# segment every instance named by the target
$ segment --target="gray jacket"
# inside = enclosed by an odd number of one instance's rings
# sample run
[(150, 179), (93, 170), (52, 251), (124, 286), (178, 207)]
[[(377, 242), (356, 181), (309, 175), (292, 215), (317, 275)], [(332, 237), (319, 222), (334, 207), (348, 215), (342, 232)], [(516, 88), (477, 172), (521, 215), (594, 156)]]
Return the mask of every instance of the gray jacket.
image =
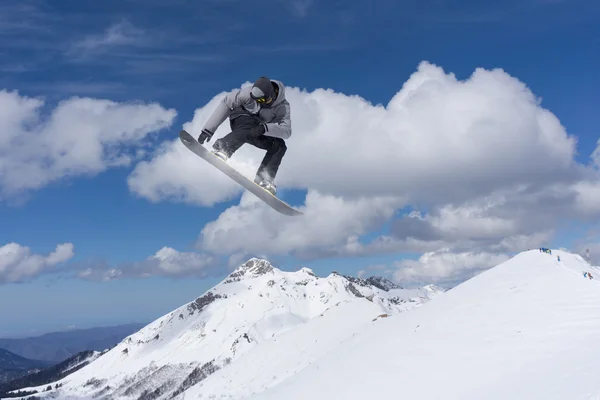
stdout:
[(254, 100), (250, 96), (251, 86), (240, 89), (229, 94), (222, 100), (207, 121), (204, 128), (213, 134), (228, 116), (232, 120), (241, 115), (255, 115), (266, 124), (266, 130), (265, 135), (284, 139), (288, 139), (291, 135), (290, 105), (285, 98), (285, 88), (281, 81), (272, 80), (279, 88), (279, 92), (277, 98), (268, 107), (262, 107)]

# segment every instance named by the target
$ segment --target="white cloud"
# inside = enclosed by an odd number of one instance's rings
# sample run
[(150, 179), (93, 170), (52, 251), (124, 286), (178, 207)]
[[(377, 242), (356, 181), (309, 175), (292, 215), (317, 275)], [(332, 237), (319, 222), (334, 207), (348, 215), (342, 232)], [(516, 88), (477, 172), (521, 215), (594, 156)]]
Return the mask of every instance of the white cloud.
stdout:
[(488, 246), (489, 251), (508, 252), (519, 252), (539, 247), (548, 246), (555, 232), (554, 230), (549, 230), (545, 231), (539, 231), (528, 235), (522, 234), (516, 234), (501, 239), (498, 243), (494, 243)]
[(77, 273), (77, 277), (86, 280), (98, 281), (105, 282), (113, 280), (120, 278), (123, 274), (121, 270), (114, 268), (89, 267)]
[(214, 257), (206, 254), (194, 252), (180, 252), (172, 248), (165, 246), (158, 251), (153, 255), (142, 261), (129, 263), (124, 263), (116, 267), (109, 267), (101, 265), (97, 265), (83, 269), (76, 276), (82, 279), (101, 281), (107, 281), (124, 278), (133, 277), (138, 277), (145, 278), (155, 276), (172, 277), (177, 278), (193, 276), (200, 277), (206, 277), (218, 271), (219, 263)]
[[(245, 193), (239, 206), (229, 208), (202, 230), (197, 247), (207, 251), (226, 254), (240, 253), (246, 256), (293, 255), (302, 259), (314, 259), (328, 257), (355, 257), (376, 254), (402, 252), (428, 252), (443, 248), (449, 248), (456, 252), (475, 249), (497, 252), (513, 252), (549, 244), (558, 215), (551, 215), (551, 204), (518, 206), (514, 202), (518, 200), (509, 196), (491, 196), (464, 203), (460, 206), (448, 205), (433, 209), (425, 215), (416, 211), (394, 219), (396, 210), (404, 205), (403, 201), (395, 197), (377, 198), (366, 196), (360, 199), (345, 199), (341, 197), (325, 196), (309, 190), (305, 206), (301, 208), (306, 214), (300, 218), (291, 218), (277, 214), (252, 195)], [(367, 241), (364, 236), (378, 231), (385, 222), (390, 222), (390, 231)]]
[(63, 178), (70, 178), (83, 175), (94, 175), (111, 167), (129, 165), (136, 156), (133, 146), (138, 146), (137, 151), (142, 150), (144, 139), (151, 133), (170, 126), (177, 113), (173, 109), (168, 110), (156, 104), (117, 103), (113, 101), (74, 97), (61, 102), (47, 115), (42, 114), (44, 101), (4, 90), (0, 92), (0, 198), (17, 196), (29, 191), (38, 189)]
[[(325, 194), (348, 197), (369, 194), (375, 196), (389, 195), (409, 197), (411, 201), (441, 204), (451, 201), (461, 201), (519, 183), (548, 182), (574, 175), (575, 138), (569, 137), (555, 116), (541, 107), (533, 94), (520, 82), (500, 70), (489, 71), (478, 68), (469, 80), (459, 81), (439, 68), (423, 62), (387, 106), (373, 105), (361, 98), (321, 89), (309, 93), (289, 86), (285, 91), (292, 106), (292, 134), (277, 180), (280, 187), (309, 188)], [(173, 191), (202, 205), (231, 199), (231, 185), (216, 182), (227, 182), (226, 176), (215, 177), (210, 167), (190, 152), (181, 154), (178, 149), (184, 146), (175, 140), (174, 146), (161, 149), (152, 160), (135, 171), (130, 180), (132, 190), (150, 198), (170, 200)], [(265, 152), (244, 145), (232, 158), (231, 162), (252, 177)], [(192, 121), (183, 126), (196, 137), (223, 94), (221, 93), (205, 106), (197, 111)], [(162, 187), (167, 179), (152, 180), (152, 175), (160, 166), (173, 189), (163, 194)], [(189, 181), (180, 178), (184, 166), (196, 179)], [(226, 121), (217, 132), (215, 139), (230, 132)], [(182, 156), (179, 164), (164, 162), (171, 157)], [(194, 162), (203, 173), (189, 167)], [(212, 187), (201, 194), (199, 188)]]
[(582, 216), (589, 218), (597, 218), (600, 214), (600, 179), (595, 181), (588, 180), (575, 183), (572, 188), (576, 194), (576, 208)]
[(596, 167), (600, 169), (600, 138), (597, 143), (597, 146), (591, 157)]
[(516, 221), (488, 214), (494, 209), (502, 205), (503, 199), (492, 199), (482, 198), (475, 202), (467, 202), (459, 206), (447, 205), (434, 209), (434, 212), (423, 216), (419, 211), (412, 212), (405, 218), (398, 221), (394, 228), (398, 235), (405, 237), (413, 237), (429, 239), (436, 238), (447, 238), (460, 239), (479, 238), (479, 239), (503, 237), (516, 231)]
[(570, 190), (575, 193), (577, 209), (582, 217), (587, 218), (597, 218), (600, 214), (600, 190), (600, 140), (599, 138), (596, 148), (590, 156), (592, 167), (586, 171), (587, 173), (585, 178), (572, 184)]
[(596, 228), (594, 233), (588, 237), (580, 241), (581, 243), (577, 245), (574, 250), (567, 249), (567, 251), (572, 251), (580, 255), (586, 259), (589, 263), (595, 266), (600, 266), (600, 233), (598, 232), (598, 228)]
[[(151, 161), (140, 161), (127, 179), (130, 191), (153, 202), (157, 202), (165, 200), (205, 206), (211, 206), (219, 202), (230, 200), (243, 191), (239, 185), (208, 164), (189, 150), (177, 138), (172, 141), (166, 141), (156, 150)], [(213, 109), (222, 96), (212, 100), (204, 109), (196, 110), (194, 120), (204, 120), (208, 118)], [(231, 165), (250, 176), (252, 167), (246, 158), (241, 160), (235, 157), (230, 160)], [(225, 122), (217, 132), (223, 132), (228, 127)], [(194, 131), (196, 129), (190, 129), (190, 123), (185, 123), (184, 128)], [(248, 148), (241, 149), (247, 152)], [(210, 143), (214, 143), (215, 138)]]
[(97, 53), (113, 47), (123, 46), (142, 45), (147, 42), (144, 31), (136, 27), (127, 20), (122, 20), (110, 26), (101, 34), (94, 34), (86, 36), (74, 42), (69, 50), (70, 55), (76, 57), (82, 57), (91, 53)]
[(242, 191), (240, 186), (191, 152), (178, 141), (174, 142), (166, 142), (162, 144), (151, 161), (140, 161), (128, 178), (129, 189), (134, 193), (153, 202), (158, 202), (167, 199), (171, 201), (207, 206), (211, 206), (218, 202), (231, 199)]
[(71, 259), (74, 255), (74, 246), (70, 243), (59, 244), (53, 252), (46, 256), (31, 253), (30, 248), (21, 245), (16, 243), (8, 243), (0, 248), (0, 284), (5, 283), (23, 282), (52, 270), (57, 265), (65, 262)]
[(159, 274), (165, 276), (177, 276), (199, 274), (204, 275), (208, 267), (212, 266), (215, 260), (210, 256), (204, 254), (191, 252), (179, 252), (169, 247), (164, 247), (146, 261), (151, 267), (148, 272), (150, 274)]
[(302, 18), (307, 16), (310, 8), (313, 4), (313, 0), (292, 0), (289, 4), (291, 7), (294, 14), (298, 17)]
[(541, 241), (548, 241), (558, 220), (563, 216), (557, 210), (565, 211), (568, 207), (562, 198), (551, 198), (552, 191), (541, 194), (537, 192), (527, 193), (518, 190), (507, 193), (497, 193), (465, 202), (460, 205), (447, 205), (435, 208), (425, 215), (415, 211), (394, 222), (392, 226), (392, 235), (399, 239), (414, 239), (429, 242), (441, 241), (447, 244), (443, 246), (466, 249), (474, 247), (487, 247), (496, 251), (519, 251), (530, 247), (532, 243), (539, 245)]
[(363, 257), (376, 254), (395, 253), (413, 253), (432, 252), (446, 248), (460, 252), (468, 250), (477, 250), (503, 253), (510, 252), (516, 252), (547, 245), (552, 237), (554, 231), (542, 231), (527, 235), (523, 234), (512, 235), (507, 237), (485, 240), (476, 237), (469, 239), (454, 238), (450, 237), (443, 239), (429, 239), (409, 237), (405, 238), (400, 238), (384, 234), (376, 237), (369, 242), (365, 242), (357, 235), (353, 235), (345, 241), (333, 246), (319, 248), (315, 247), (309, 251), (304, 250), (296, 254), (299, 258), (308, 259), (315, 259), (329, 257)]
[(301, 209), (306, 213), (303, 217), (292, 218), (278, 214), (252, 195), (244, 192), (240, 205), (229, 208), (219, 216), (217, 220), (206, 225), (201, 233), (197, 246), (206, 251), (224, 254), (236, 253), (255, 254), (259, 253), (276, 254), (307, 253), (314, 249), (320, 249), (338, 246), (342, 243), (351, 247), (354, 236), (365, 234), (377, 227), (390, 218), (400, 203), (396, 198), (366, 198), (347, 200), (338, 197), (322, 195), (311, 190), (306, 197), (306, 206)]
[[(286, 189), (307, 189), (307, 197), (302, 209), (305, 217), (291, 218), (279, 215), (186, 149), (177, 139), (165, 143), (152, 159), (139, 163), (127, 180), (131, 191), (152, 201), (177, 201), (209, 207), (244, 193), (238, 206), (231, 207), (202, 230), (197, 246), (206, 251), (236, 256), (290, 254), (303, 258), (365, 255), (384, 252), (412, 251), (429, 252), (445, 247), (460, 255), (469, 250), (487, 253), (516, 251), (547, 244), (562, 218), (600, 216), (600, 209), (594, 200), (600, 183), (596, 170), (575, 163), (576, 141), (525, 85), (501, 70), (477, 69), (469, 79), (461, 81), (439, 68), (424, 61), (387, 105), (374, 105), (361, 98), (323, 89), (308, 92), (288, 86), (286, 93), (291, 104), (293, 133), (277, 179), (280, 194), (286, 200)], [(245, 145), (229, 161), (251, 179), (265, 152)], [(183, 127), (196, 137), (225, 92), (221, 93), (195, 112), (194, 119)], [(367, 241), (365, 235), (371, 236), (386, 222), (393, 222), (390, 231)], [(398, 219), (395, 212), (408, 205), (420, 211)], [(227, 120), (216, 133), (215, 140), (230, 131)], [(593, 160), (600, 159), (598, 149)]]
[(442, 286), (451, 285), (467, 279), (485, 270), (495, 266), (509, 259), (508, 255), (482, 252), (472, 252), (452, 253), (447, 249), (443, 249), (439, 251), (425, 253), (417, 260), (405, 260), (395, 263), (397, 269), (394, 273), (394, 278), (399, 284), (408, 286), (434, 283)]

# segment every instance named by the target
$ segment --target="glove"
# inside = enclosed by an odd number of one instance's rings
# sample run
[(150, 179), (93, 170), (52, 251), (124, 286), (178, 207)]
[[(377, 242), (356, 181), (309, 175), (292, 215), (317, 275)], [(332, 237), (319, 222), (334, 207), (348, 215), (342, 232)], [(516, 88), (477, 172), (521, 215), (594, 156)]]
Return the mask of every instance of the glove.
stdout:
[(255, 128), (254, 132), (254, 136), (257, 137), (263, 135), (267, 130), (266, 124), (262, 123), (261, 123)]
[(213, 135), (214, 134), (205, 129), (204, 128), (198, 138), (198, 142), (201, 144), (203, 144), (206, 140), (206, 142), (210, 142), (211, 139)]

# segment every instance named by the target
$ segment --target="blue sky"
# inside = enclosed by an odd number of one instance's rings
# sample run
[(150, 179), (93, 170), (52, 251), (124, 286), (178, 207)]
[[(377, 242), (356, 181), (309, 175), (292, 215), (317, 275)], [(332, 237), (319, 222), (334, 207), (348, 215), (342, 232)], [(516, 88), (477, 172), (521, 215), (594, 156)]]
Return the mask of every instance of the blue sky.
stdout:
[[(433, 63), (460, 80), (469, 78), (477, 68), (500, 68), (525, 84), (578, 142), (574, 159), (583, 165), (589, 164), (598, 140), (598, 117), (600, 5), (590, 0), (511, 0), (500, 3), (442, 0), (364, 3), (355, 1), (281, 0), (249, 3), (236, 0), (191, 2), (183, 1), (133, 0), (105, 2), (8, 0), (0, 4), (0, 90), (17, 91), (20, 97), (43, 97), (42, 118), (47, 117), (64, 100), (76, 95), (122, 102), (157, 103), (178, 113), (173, 121), (151, 135), (144, 160), (153, 160), (152, 152), (164, 141), (172, 141), (181, 127), (218, 94), (265, 75), (309, 92), (322, 87), (348, 96), (357, 95), (374, 104), (387, 104), (423, 61)], [(142, 262), (166, 245), (180, 252), (197, 252), (200, 230), (240, 201), (239, 194), (210, 206), (167, 200), (151, 201), (127, 185), (138, 160), (128, 165), (106, 168), (90, 175), (62, 176), (27, 192), (0, 197), (0, 246), (14, 242), (46, 257), (61, 243), (73, 243), (75, 252), (60, 272), (41, 273), (25, 280), (0, 284), (0, 336), (38, 333), (71, 325), (86, 326), (151, 320), (192, 299), (219, 281), (227, 271), (228, 254), (218, 254), (220, 260), (211, 273), (178, 277), (128, 278), (102, 282), (77, 279), (69, 273), (90, 267), (99, 270)], [(351, 274), (366, 270), (390, 274), (394, 263), (402, 259), (416, 260), (427, 250), (399, 248), (383, 251), (339, 252), (337, 257), (313, 246), (298, 252), (268, 254), (273, 263), (285, 270), (307, 265), (323, 276), (334, 270)], [(595, 218), (568, 219), (556, 223), (560, 228), (545, 245), (574, 247), (598, 242)], [(360, 235), (364, 244), (399, 227), (398, 213)], [(289, 202), (302, 205), (307, 190), (301, 188), (284, 194)], [(460, 204), (457, 199), (436, 205), (423, 197), (424, 209)], [(485, 254), (512, 253), (509, 248), (497, 251), (486, 240)], [(310, 165), (313, 154), (308, 150), (298, 158)], [(0, 155), (15, 151), (0, 142)], [(458, 253), (468, 250), (462, 243), (451, 250)], [(341, 232), (339, 245), (353, 232)], [(308, 125), (312, 116), (304, 112), (300, 115)], [(207, 169), (198, 158), (197, 171)], [(351, 153), (353, 163), (362, 163), (359, 157)], [(317, 136), (310, 146), (321, 145)], [(0, 111), (0, 120), (10, 118)], [(539, 232), (522, 232), (533, 237)]]

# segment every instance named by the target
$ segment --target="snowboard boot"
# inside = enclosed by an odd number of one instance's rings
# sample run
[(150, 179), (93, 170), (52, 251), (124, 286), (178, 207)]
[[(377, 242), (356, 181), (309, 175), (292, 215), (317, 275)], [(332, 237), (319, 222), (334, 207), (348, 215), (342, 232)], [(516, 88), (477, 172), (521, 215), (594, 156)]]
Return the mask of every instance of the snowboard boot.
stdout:
[(275, 184), (264, 180), (257, 184), (269, 192), (274, 196), (276, 196), (277, 189), (276, 188)]
[(216, 141), (213, 146), (212, 153), (223, 161), (226, 162), (230, 157), (230, 155), (222, 149), (220, 145), (220, 141)]
[(213, 149), (211, 152), (217, 157), (221, 159), (222, 161), (227, 162), (228, 158), (229, 158), (227, 154), (226, 153), (222, 151), (217, 149)]
[(257, 175), (254, 180), (254, 182), (264, 189), (269, 192), (274, 196), (276, 196), (277, 191), (276, 186), (274, 183)]

